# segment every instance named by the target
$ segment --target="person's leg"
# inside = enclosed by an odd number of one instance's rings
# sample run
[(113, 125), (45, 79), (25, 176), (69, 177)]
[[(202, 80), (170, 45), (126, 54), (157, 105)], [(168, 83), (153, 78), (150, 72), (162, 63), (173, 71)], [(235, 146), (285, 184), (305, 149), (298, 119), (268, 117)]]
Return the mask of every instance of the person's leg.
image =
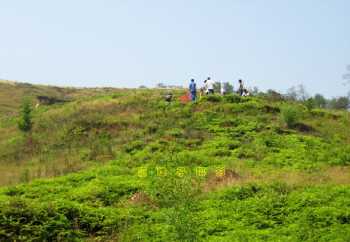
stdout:
[(196, 99), (196, 93), (194, 92), (195, 93), (191, 93), (192, 101), (195, 101)]

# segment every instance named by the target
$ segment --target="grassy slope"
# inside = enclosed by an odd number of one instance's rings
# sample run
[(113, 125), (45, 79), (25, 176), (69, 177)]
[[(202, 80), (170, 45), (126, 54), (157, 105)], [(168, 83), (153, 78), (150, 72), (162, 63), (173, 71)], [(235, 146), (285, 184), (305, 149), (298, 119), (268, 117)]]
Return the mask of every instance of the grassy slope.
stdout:
[[(203, 240), (211, 241), (349, 241), (350, 199), (349, 175), (350, 153), (349, 114), (344, 112), (332, 112), (323, 110), (303, 111), (303, 125), (310, 128), (306, 131), (286, 128), (280, 118), (279, 110), (282, 104), (263, 98), (214, 97), (185, 105), (175, 102), (169, 105), (162, 101), (160, 92), (155, 90), (115, 90), (113, 94), (104, 94), (92, 97), (79, 97), (73, 102), (48, 108), (42, 107), (35, 111), (33, 137), (19, 138), (14, 141), (1, 137), (5, 147), (0, 154), (12, 166), (11, 158), (20, 151), (18, 170), (13, 170), (11, 177), (17, 176), (24, 181), (37, 177), (60, 175), (93, 165), (97, 167), (78, 173), (1, 189), (0, 198), (1, 223), (0, 236), (24, 241), (49, 239), (60, 240), (177, 241)], [(3, 129), (16, 131), (10, 122)], [(105, 160), (114, 160), (102, 166), (97, 165)]]
[[(33, 85), (23, 83), (5, 82), (0, 82), (0, 172), (2, 175), (0, 178), (0, 185), (13, 184), (30, 180), (41, 177), (47, 177), (60, 175), (87, 167), (89, 162), (81, 162), (80, 158), (76, 159), (70, 155), (68, 156), (66, 147), (62, 147), (54, 148), (62, 143), (61, 137), (62, 133), (58, 134), (61, 128), (62, 124), (59, 118), (66, 118), (66, 122), (75, 121), (66, 116), (72, 111), (71, 109), (77, 107), (83, 102), (87, 103), (94, 98), (112, 93), (116, 89), (85, 89), (63, 88), (47, 86)], [(41, 106), (34, 110), (34, 130), (33, 135), (29, 138), (24, 136), (17, 128), (17, 119), (18, 113), (23, 97), (31, 98), (34, 106), (37, 102), (36, 97), (39, 95), (54, 97), (61, 99), (66, 98), (73, 100), (73, 104), (45, 106)], [(40, 125), (47, 127), (45, 128), (37, 127)], [(56, 119), (51, 122), (51, 118)]]

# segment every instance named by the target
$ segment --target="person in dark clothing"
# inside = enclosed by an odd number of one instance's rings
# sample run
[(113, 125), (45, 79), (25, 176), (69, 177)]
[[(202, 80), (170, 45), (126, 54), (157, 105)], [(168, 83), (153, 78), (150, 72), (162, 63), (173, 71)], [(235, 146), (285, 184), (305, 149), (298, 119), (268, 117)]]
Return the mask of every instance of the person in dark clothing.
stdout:
[(239, 83), (239, 87), (238, 92), (240, 96), (243, 96), (244, 91), (244, 87), (243, 82), (240, 78)]
[(192, 78), (189, 86), (189, 90), (191, 95), (191, 99), (192, 101), (196, 101), (197, 96), (197, 92), (195, 80), (193, 79)]

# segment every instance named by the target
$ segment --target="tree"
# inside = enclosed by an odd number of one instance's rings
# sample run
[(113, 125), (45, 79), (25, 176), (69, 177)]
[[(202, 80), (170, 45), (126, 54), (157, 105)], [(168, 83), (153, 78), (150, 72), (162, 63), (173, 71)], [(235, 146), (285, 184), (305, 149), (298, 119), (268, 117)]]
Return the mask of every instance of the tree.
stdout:
[(157, 88), (166, 88), (166, 85), (163, 83), (159, 83), (155, 86), (157, 86)]
[(314, 97), (314, 101), (315, 107), (320, 108), (325, 108), (327, 104), (327, 101), (325, 97), (324, 96), (320, 94), (316, 94)]
[[(298, 97), (296, 89), (293, 85), (292, 87), (287, 90), (287, 92), (286, 97), (291, 100), (296, 101)], [(268, 92), (269, 94), (269, 89)]]
[(224, 83), (225, 90), (227, 94), (232, 94), (234, 92), (233, 87), (234, 89), (233, 85), (228, 82), (224, 82), (223, 85)]
[(348, 109), (350, 105), (350, 101), (348, 97), (339, 97), (337, 98), (333, 98), (330, 102), (330, 107), (336, 109)]
[(31, 131), (32, 127), (32, 118), (31, 113), (32, 115), (32, 109), (30, 101), (27, 99), (25, 99), (22, 103), (20, 113), (20, 117), (18, 122), (18, 126), (20, 130), (24, 132), (28, 132)]
[(250, 91), (252, 95), (258, 95), (259, 94), (259, 90), (258, 87), (254, 86), (256, 87), (253, 87)]
[(310, 111), (316, 107), (314, 98), (308, 98), (305, 102), (304, 100), (304, 104), (309, 111)]
[(288, 99), (296, 101), (298, 100), (301, 101), (305, 101), (309, 98), (309, 94), (308, 94), (304, 85), (301, 84), (296, 87), (293, 86), (287, 90), (287, 95), (286, 95)]
[(302, 101), (306, 101), (309, 97), (309, 95), (306, 90), (306, 89), (303, 84), (299, 84), (301, 85), (298, 85), (297, 93), (298, 99)]
[(215, 82), (214, 85), (214, 92), (216, 93), (220, 93), (221, 89), (221, 83), (219, 82)]

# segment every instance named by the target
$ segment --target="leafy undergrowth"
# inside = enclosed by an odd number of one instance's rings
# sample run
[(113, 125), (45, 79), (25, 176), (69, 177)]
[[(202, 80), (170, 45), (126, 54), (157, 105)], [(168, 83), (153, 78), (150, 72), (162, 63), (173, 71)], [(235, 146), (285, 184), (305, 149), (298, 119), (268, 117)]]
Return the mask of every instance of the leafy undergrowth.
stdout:
[[(349, 113), (329, 110), (309, 110), (301, 104), (282, 101), (272, 101), (265, 97), (208, 96), (196, 103), (181, 104), (177, 100), (169, 104), (163, 101), (160, 90), (120, 90), (110, 94), (104, 93), (90, 97), (82, 96), (69, 103), (35, 109), (33, 116), (34, 127), (31, 134), (24, 136), (14, 128), (16, 119), (10, 116), (0, 127), (4, 134), (0, 139), (1, 172), (8, 173), (2, 177), (2, 184), (10, 184), (9, 177), (13, 179), (12, 183), (23, 182), (19, 185), (0, 189), (0, 240), (9, 241), (163, 241), (350, 241), (350, 177), (349, 173), (350, 155)], [(286, 106), (294, 112), (282, 112)], [(36, 178), (60, 176), (42, 180)], [(184, 94), (180, 91), (175, 93), (176, 97)]]
[(203, 185), (208, 177), (184, 176), (176, 176), (177, 171), (169, 168), (166, 176), (158, 176), (151, 171), (147, 177), (140, 177), (130, 169), (121, 168), (113, 164), (106, 167), (50, 180), (36, 181), (29, 185), (23, 185), (2, 189), (0, 198), (1, 221), (0, 240), (35, 241), (78, 241), (82, 240), (109, 241), (349, 241), (350, 237), (350, 185), (329, 185), (325, 184), (309, 187), (303, 185), (293, 186), (280, 182), (265, 184), (261, 182), (229, 187), (208, 193), (202, 191)]

